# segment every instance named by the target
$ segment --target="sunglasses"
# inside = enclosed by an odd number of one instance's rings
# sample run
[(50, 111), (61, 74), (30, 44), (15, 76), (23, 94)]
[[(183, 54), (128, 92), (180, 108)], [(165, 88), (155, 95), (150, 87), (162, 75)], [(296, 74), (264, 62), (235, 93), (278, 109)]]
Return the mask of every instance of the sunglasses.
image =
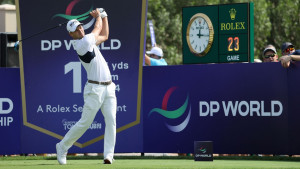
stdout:
[(268, 58), (273, 57), (277, 54), (273, 53), (275, 54), (265, 55), (264, 58)]
[(284, 51), (287, 52), (289, 52), (294, 50), (294, 48), (288, 48)]

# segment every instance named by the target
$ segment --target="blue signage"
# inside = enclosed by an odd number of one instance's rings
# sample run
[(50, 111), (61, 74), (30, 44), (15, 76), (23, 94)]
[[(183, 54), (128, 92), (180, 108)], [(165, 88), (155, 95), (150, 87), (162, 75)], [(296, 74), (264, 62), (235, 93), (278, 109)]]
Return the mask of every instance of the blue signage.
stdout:
[[(117, 152), (158, 152), (193, 153), (193, 146), (195, 142), (212, 141), (214, 153), (238, 154), (242, 153), (251, 154), (299, 154), (299, 144), (300, 138), (299, 134), (300, 125), (298, 121), (300, 117), (298, 111), (300, 107), (298, 103), (300, 79), (296, 78), (300, 73), (300, 63), (292, 64), (289, 69), (283, 69), (279, 63), (270, 63), (254, 64), (235, 64), (193, 65), (143, 68), (144, 75), (143, 98), (143, 104), (142, 125), (135, 126), (118, 133)], [(4, 80), (0, 85), (0, 131), (2, 135), (0, 142), (2, 146), (0, 154), (39, 153), (51, 153), (55, 152), (54, 144), (58, 139), (47, 134), (50, 130), (42, 128), (34, 124), (26, 123), (25, 111), (21, 110), (20, 82), (19, 69), (1, 68), (0, 75)], [(101, 140), (81, 149), (75, 145), (70, 152), (101, 152)], [(73, 125), (61, 119), (63, 126), (67, 128)], [(90, 127), (89, 136), (96, 130), (97, 124)], [(59, 126), (60, 123), (52, 123), (53, 126)], [(57, 120), (49, 116), (49, 121)], [(135, 144), (127, 141), (135, 139)], [(100, 147), (89, 149), (95, 145)], [(199, 150), (207, 149), (201, 146)], [(58, 109), (63, 110), (59, 105)], [(23, 111), (23, 118), (20, 116)]]
[(20, 77), (19, 79), (20, 70), (17, 68), (0, 68), (0, 76), (2, 79), (0, 85), (0, 126), (1, 140), (0, 138), (1, 149), (0, 154), (4, 155), (20, 153), (21, 141), (20, 141), (21, 111), (21, 100)]
[[(300, 82), (296, 77), (299, 75), (299, 64), (295, 65), (291, 70), (285, 69), (279, 64), (229, 64), (207, 65), (197, 65), (162, 67), (145, 67), (144, 72), (143, 87), (143, 104), (144, 152), (173, 152), (192, 153), (194, 149), (193, 145), (194, 141), (213, 141), (214, 145), (214, 153), (229, 153), (233, 154), (246, 153), (289, 154), (290, 152), (299, 153), (299, 144), (300, 138), (297, 132), (300, 128), (298, 121), (300, 117), (298, 112), (299, 108), (299, 104), (295, 103), (299, 100), (299, 94), (296, 87)], [(272, 74), (268, 73), (272, 70)]]
[[(141, 79), (144, 48), (144, 43), (146, 12), (147, 0), (135, 0), (129, 1), (117, 0), (107, 1), (101, 0), (97, 1), (91, 0), (76, 0), (50, 1), (30, 0), (28, 1), (17, 1), (16, 3), (19, 10), (20, 25), (19, 32), (19, 39), (26, 37), (45, 29), (88, 14), (92, 10), (96, 8), (104, 8), (108, 15), (110, 33), (109, 39), (99, 46), (101, 52), (108, 63), (112, 76), (112, 81), (116, 84), (117, 106), (117, 138), (116, 151), (128, 151), (124, 143), (118, 141), (124, 138), (135, 147), (134, 151), (141, 151), (141, 140), (134, 132), (139, 129), (140, 117)], [(50, 151), (54, 150), (55, 145), (76, 122), (80, 119), (83, 105), (83, 90), (84, 86), (87, 81), (86, 72), (82, 66), (76, 53), (72, 45), (72, 40), (67, 31), (65, 25), (49, 31), (21, 42), (20, 45), (20, 54), (22, 59), (20, 63), (21, 79), (23, 102), (22, 101), (24, 126), (22, 137), (25, 144), (22, 148), (25, 152), (31, 150), (41, 151), (45, 150)], [(78, 151), (101, 152), (103, 148), (103, 142), (105, 123), (100, 111), (94, 121), (86, 133), (76, 142), (74, 148), (69, 151)], [(91, 16), (80, 18), (86, 33), (90, 33), (93, 29), (95, 19)], [(130, 138), (120, 133), (126, 131), (134, 134)], [(27, 12), (32, 10), (32, 6), (28, 4), (34, 4), (40, 7), (35, 9), (35, 12)], [(38, 136), (39, 144), (32, 144)], [(51, 149), (45, 148), (52, 144)]]

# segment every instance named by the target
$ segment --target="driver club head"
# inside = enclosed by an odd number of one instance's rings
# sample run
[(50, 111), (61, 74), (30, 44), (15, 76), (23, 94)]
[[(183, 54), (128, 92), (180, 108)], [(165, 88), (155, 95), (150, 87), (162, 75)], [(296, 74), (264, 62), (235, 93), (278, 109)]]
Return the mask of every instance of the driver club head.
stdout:
[(14, 46), (14, 49), (17, 53), (19, 50), (19, 41), (17, 41)]

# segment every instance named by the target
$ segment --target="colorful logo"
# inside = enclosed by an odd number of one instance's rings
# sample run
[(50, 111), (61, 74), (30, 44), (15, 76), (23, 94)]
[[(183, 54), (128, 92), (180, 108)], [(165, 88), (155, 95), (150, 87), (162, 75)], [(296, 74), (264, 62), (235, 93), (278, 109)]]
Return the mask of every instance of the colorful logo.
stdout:
[(206, 151), (206, 148), (202, 147), (199, 149), (201, 151), (199, 152), (206, 153), (207, 149)]
[[(79, 3), (82, 0), (73, 0), (67, 7), (65, 14), (57, 14), (52, 17), (52, 19), (54, 19), (58, 17), (65, 18), (63, 19), (70, 20), (79, 18), (81, 18), (77, 20), (79, 21), (83, 21), (89, 18), (88, 14), (93, 10), (93, 6), (91, 6), (91, 8), (86, 12), (82, 14), (78, 15), (71, 15), (72, 13), (72, 11), (75, 5)], [(95, 18), (91, 18), (93, 19), (88, 22), (88, 23), (83, 25), (83, 27), (85, 30), (90, 28), (94, 23), (95, 22)]]
[[(177, 88), (178, 87), (172, 87), (165, 93), (162, 104), (162, 109), (156, 108), (154, 108), (149, 112), (148, 117), (154, 112), (155, 112), (167, 118), (168, 119), (178, 119), (184, 115), (188, 107), (189, 97), (188, 95), (182, 106), (177, 109), (172, 111), (168, 111), (167, 108), (168, 101), (171, 95)], [(190, 120), (191, 114), (191, 106), (190, 106), (187, 117), (179, 124), (174, 126), (167, 123), (165, 123), (166, 127), (170, 130), (174, 132), (180, 132), (185, 129), (188, 124)]]

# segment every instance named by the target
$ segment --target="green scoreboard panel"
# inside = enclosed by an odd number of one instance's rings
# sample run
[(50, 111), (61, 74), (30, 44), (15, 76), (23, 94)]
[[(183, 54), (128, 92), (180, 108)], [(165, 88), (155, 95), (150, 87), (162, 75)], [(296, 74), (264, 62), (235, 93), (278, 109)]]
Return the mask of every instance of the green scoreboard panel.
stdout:
[(189, 7), (183, 7), (182, 20), (183, 60), (183, 64), (213, 63), (245, 62), (253, 62), (254, 58), (254, 26), (253, 3), (248, 3), (230, 4), (205, 6)]

